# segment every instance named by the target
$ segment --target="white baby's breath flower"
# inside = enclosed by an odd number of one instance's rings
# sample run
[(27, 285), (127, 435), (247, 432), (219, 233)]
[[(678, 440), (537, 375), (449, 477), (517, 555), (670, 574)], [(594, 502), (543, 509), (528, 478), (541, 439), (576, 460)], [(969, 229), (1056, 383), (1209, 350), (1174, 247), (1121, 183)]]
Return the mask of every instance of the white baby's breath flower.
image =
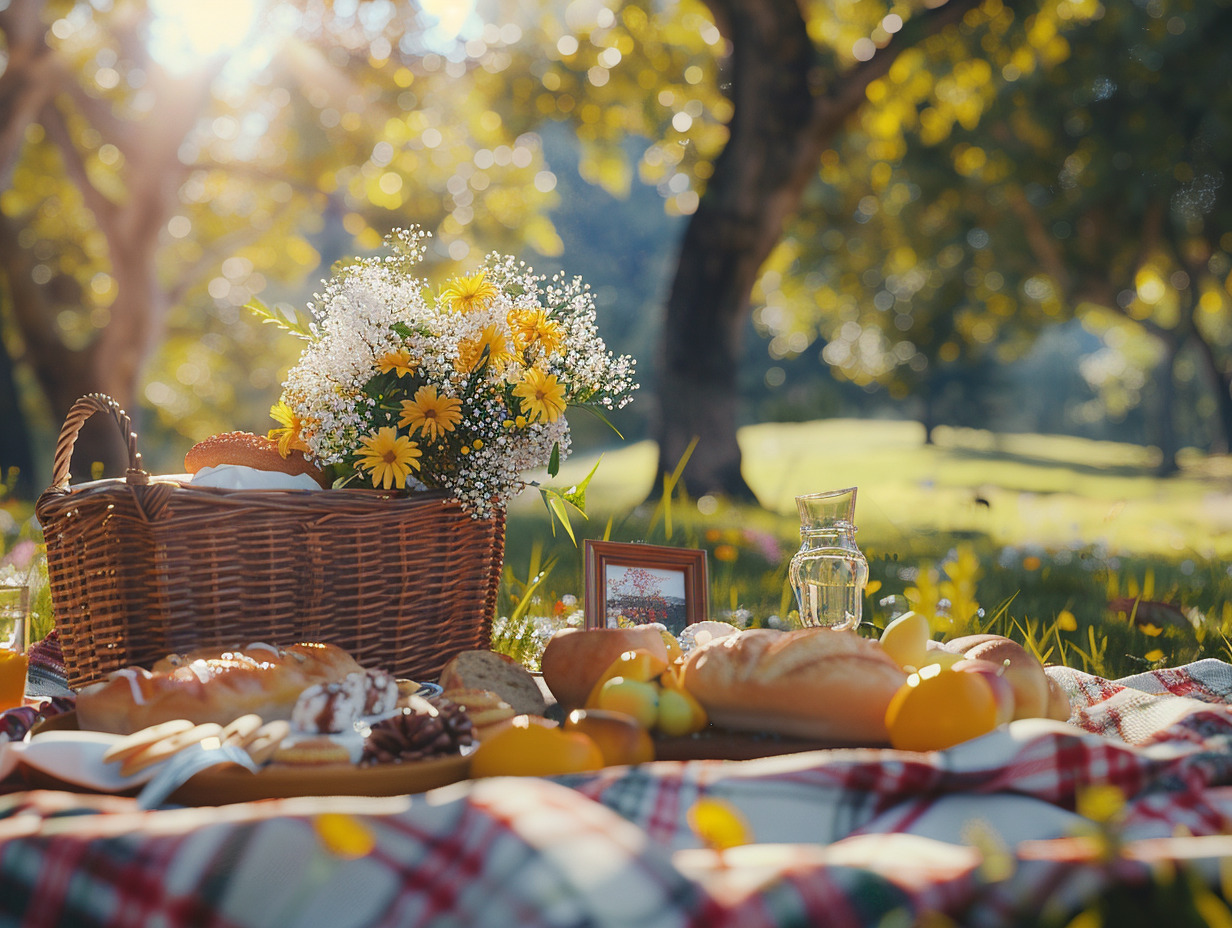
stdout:
[[(426, 232), (399, 229), (386, 239), (389, 256), (359, 260), (337, 272), (310, 303), (312, 339), (284, 383), (282, 400), (302, 422), (300, 435), (318, 463), (355, 468), (361, 439), (387, 427), (413, 441), (420, 453), (417, 478), (429, 487), (448, 490), (476, 516), (491, 516), (524, 488), (523, 473), (547, 464), (555, 448), (563, 462), (570, 446), (566, 416), (547, 421), (554, 409), (530, 407), (529, 390), (515, 391), (529, 375), (534, 385), (553, 377), (567, 406), (588, 405), (611, 410), (627, 405), (636, 387), (633, 358), (613, 356), (598, 333), (593, 295), (581, 279), (544, 278), (515, 258), (490, 253), (479, 271), (464, 280), (471, 289), (487, 280), (497, 295), (470, 302), (428, 299), (434, 289), (412, 272), (425, 253)], [(402, 407), (424, 386), (433, 386), (436, 400), (460, 405), (460, 419), (454, 427), (410, 433), (420, 406), (407, 418)]]

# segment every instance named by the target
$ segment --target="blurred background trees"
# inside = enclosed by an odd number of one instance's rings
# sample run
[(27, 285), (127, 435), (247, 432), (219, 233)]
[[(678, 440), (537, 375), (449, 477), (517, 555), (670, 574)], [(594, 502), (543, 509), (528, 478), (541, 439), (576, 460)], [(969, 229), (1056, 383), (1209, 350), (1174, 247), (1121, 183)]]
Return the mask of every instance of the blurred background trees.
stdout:
[[(1092, 0), (885, 2), (508, 0), (216, 0), (11, 0), (0, 13), (5, 65), (0, 77), (0, 450), (36, 493), (49, 478), (48, 450), (68, 405), (82, 393), (103, 389), (134, 413), (150, 465), (173, 472), (190, 441), (232, 427), (259, 431), (299, 346), (240, 309), (253, 296), (302, 309), (332, 261), (376, 245), (386, 229), (415, 222), (435, 232), (430, 259), (445, 274), (494, 249), (523, 255), (539, 270), (582, 274), (596, 289), (610, 346), (637, 355), (647, 393), (618, 424), (628, 437), (655, 436), (666, 468), (698, 434), (690, 490), (746, 495), (735, 429), (749, 421), (845, 415), (913, 416), (924, 424), (1071, 432), (1157, 445), (1165, 470), (1183, 446), (1225, 451), (1232, 432), (1232, 230), (1227, 177), (1232, 125), (1232, 3), (1159, 0), (1104, 6)], [(121, 448), (105, 428), (81, 442), (77, 479), (98, 459), (116, 473)], [(579, 420), (580, 440), (603, 441), (601, 429)]]

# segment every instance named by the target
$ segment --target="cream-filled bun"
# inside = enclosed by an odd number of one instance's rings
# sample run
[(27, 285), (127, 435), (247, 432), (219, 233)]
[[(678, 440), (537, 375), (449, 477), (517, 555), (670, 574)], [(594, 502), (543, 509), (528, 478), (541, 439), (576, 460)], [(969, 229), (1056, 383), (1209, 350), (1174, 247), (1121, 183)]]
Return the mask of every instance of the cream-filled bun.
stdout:
[(191, 475), (193, 485), (241, 489), (315, 489), (326, 488), (330, 485), (323, 472), (300, 451), (294, 449), (284, 458), (279, 451), (277, 442), (265, 436), (236, 431), (212, 436), (193, 446), (185, 456), (185, 469)]
[(883, 744), (889, 742), (884, 718), (890, 701), (906, 680), (906, 673), (881, 648), (878, 642), (847, 631), (810, 628), (787, 632), (764, 629), (750, 629), (710, 641), (690, 652), (682, 668), (682, 685), (701, 703), (714, 725), (738, 730), (770, 732), (839, 744)]

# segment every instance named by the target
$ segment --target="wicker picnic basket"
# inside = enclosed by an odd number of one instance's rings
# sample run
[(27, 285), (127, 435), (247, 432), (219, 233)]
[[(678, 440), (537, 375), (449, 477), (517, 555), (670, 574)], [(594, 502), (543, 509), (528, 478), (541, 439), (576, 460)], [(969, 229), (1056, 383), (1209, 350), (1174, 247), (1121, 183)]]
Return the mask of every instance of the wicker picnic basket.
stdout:
[[(53, 484), (39, 498), (35, 511), (44, 533), (53, 608), (71, 686), (80, 687), (122, 667), (147, 665), (166, 655), (203, 647), (232, 647), (251, 642), (327, 641), (349, 650), (361, 664), (419, 680), (434, 680), (446, 662), (460, 651), (488, 647), (503, 557), (504, 518), (473, 519), (454, 498), (440, 492), (406, 495), (367, 489), (238, 491), (192, 487), (171, 479), (154, 478), (144, 470), (129, 417), (110, 397), (95, 393), (78, 400), (65, 420), (55, 451)], [(69, 487), (69, 462), (80, 427), (96, 412), (109, 413), (128, 440), (127, 475)]]

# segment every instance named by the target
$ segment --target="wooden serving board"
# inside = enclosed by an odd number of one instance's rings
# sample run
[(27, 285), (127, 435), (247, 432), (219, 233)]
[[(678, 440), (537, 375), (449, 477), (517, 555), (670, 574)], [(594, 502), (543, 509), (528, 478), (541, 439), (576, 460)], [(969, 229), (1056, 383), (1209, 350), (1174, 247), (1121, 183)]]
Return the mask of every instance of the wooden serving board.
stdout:
[[(468, 778), (469, 757), (454, 756), (402, 764), (387, 764), (365, 767), (348, 764), (330, 764), (314, 766), (269, 765), (255, 774), (235, 764), (213, 767), (197, 773), (170, 796), (170, 802), (193, 806), (220, 805), (266, 799), (329, 795), (392, 796), (422, 792)], [(32, 786), (81, 791), (81, 787), (61, 781), (46, 773), (30, 767), (22, 767), (23, 775)], [(32, 733), (78, 729), (76, 711), (71, 711), (43, 720)], [(120, 794), (135, 795), (141, 787), (135, 787)]]
[(655, 737), (656, 760), (697, 760), (701, 759), (746, 760), (819, 750), (859, 747), (881, 747), (889, 745), (874, 742), (856, 743), (794, 738), (770, 733), (757, 733), (734, 731), (711, 726), (696, 735), (671, 738)]

